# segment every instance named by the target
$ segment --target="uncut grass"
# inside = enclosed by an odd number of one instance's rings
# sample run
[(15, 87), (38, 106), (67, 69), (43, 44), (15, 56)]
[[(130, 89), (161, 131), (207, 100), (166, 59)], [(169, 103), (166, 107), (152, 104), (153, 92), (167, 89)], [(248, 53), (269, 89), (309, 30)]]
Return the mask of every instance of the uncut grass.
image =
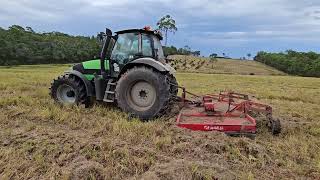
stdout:
[(201, 94), (223, 90), (232, 90), (253, 95), (261, 102), (268, 103), (273, 106), (275, 116), (282, 120), (283, 132), (277, 137), (273, 137), (263, 125), (259, 122), (259, 132), (255, 140), (244, 138), (231, 138), (219, 133), (192, 132), (187, 130), (179, 129), (174, 126), (174, 119), (163, 118), (158, 120), (144, 123), (136, 119), (128, 120), (127, 116), (116, 108), (100, 104), (96, 104), (93, 108), (87, 109), (80, 107), (62, 107), (54, 104), (48, 95), (48, 88), (52, 79), (63, 72), (68, 66), (38, 65), (40, 66), (21, 66), (9, 68), (0, 67), (0, 179), (46, 179), (50, 178), (63, 179), (121, 179), (126, 178), (143, 179), (211, 179), (216, 178), (227, 179), (306, 178), (320, 178), (320, 172), (320, 126), (319, 122), (320, 110), (319, 104), (320, 100), (320, 79), (283, 76), (250, 76), (177, 73), (178, 82), (193, 92)]

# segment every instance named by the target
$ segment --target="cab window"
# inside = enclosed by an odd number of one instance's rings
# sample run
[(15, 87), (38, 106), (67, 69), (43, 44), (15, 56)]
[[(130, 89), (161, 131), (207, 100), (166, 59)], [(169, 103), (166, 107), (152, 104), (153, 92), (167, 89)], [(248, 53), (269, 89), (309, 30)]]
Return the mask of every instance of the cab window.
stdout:
[(115, 45), (111, 55), (111, 59), (118, 62), (121, 66), (121, 64), (125, 64), (134, 59), (134, 58), (139, 52), (139, 38), (138, 33), (128, 33), (124, 34), (119, 34), (118, 37), (117, 41)]
[(150, 36), (146, 34), (142, 34), (142, 55), (145, 56), (149, 57), (153, 57), (152, 47), (152, 43), (151, 38)]
[(158, 60), (165, 60), (165, 57), (163, 53), (163, 49), (160, 41), (159, 38), (155, 37), (153, 37), (154, 46), (154, 50), (155, 49), (157, 54), (156, 55), (158, 58)]

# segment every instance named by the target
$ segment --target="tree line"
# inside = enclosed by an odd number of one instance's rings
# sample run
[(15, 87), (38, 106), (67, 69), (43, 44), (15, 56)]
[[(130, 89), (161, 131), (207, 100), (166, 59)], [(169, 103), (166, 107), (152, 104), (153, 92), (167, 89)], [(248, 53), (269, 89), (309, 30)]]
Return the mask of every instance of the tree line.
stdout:
[(168, 47), (164, 46), (163, 49), (164, 53), (166, 56), (171, 55), (192, 55), (198, 57), (201, 55), (201, 52), (197, 50), (194, 51), (187, 45), (182, 48), (178, 48), (174, 46), (170, 46)]
[(66, 34), (58, 32), (54, 32), (40, 33), (36, 32), (30, 27), (24, 28), (18, 25), (14, 25), (6, 29), (0, 28), (0, 65), (7, 65), (30, 64), (49, 64), (72, 63), (79, 62), (98, 56), (99, 50), (99, 43), (95, 37), (73, 36)]
[(285, 52), (278, 53), (258, 52), (258, 53), (254, 58), (254, 60), (265, 64), (273, 67), (289, 74), (310, 77), (320, 77), (320, 54), (318, 54), (314, 52), (298, 52), (291, 50), (289, 50)]
[[(100, 48), (100, 43), (96, 37), (73, 36), (59, 32), (46, 32), (42, 33), (36, 32), (30, 27), (24, 27), (17, 25), (13, 25), (6, 29), (0, 28), (0, 65), (5, 65), (38, 64), (57, 64), (81, 62), (99, 56)], [(166, 55), (189, 55), (200, 56), (200, 51), (192, 51), (189, 46), (185, 46), (182, 48), (177, 48), (173, 46), (169, 47), (163, 47), (163, 48)]]

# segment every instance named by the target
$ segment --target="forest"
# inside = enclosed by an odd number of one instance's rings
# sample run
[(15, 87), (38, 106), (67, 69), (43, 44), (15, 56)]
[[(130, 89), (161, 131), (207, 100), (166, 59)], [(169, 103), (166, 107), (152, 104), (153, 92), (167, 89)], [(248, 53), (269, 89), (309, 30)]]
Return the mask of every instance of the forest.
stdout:
[(24, 28), (18, 25), (13, 25), (6, 29), (0, 28), (0, 65), (7, 65), (30, 64), (59, 64), (79, 62), (93, 58), (94, 56), (98, 56), (99, 50), (99, 43), (95, 37), (73, 36), (66, 34), (58, 32), (54, 32), (40, 33), (36, 32), (30, 27)]
[[(30, 27), (25, 28), (18, 25), (13, 25), (6, 29), (0, 28), (0, 65), (5, 66), (28, 64), (60, 64), (80, 62), (86, 60), (91, 59), (95, 57), (99, 57), (100, 48), (100, 44), (96, 37), (74, 36), (59, 32), (50, 32), (40, 33), (36, 32)], [(186, 46), (182, 48), (177, 48), (173, 46), (168, 47), (164, 47), (164, 53), (167, 55), (173, 55), (175, 54), (200, 56), (200, 51), (192, 51), (190, 47)]]
[(320, 77), (320, 54), (318, 54), (314, 52), (297, 52), (292, 50), (288, 50), (285, 52), (277, 53), (259, 52), (254, 59), (254, 60), (265, 64), (273, 67), (286, 73), (293, 75), (303, 76), (310, 77)]

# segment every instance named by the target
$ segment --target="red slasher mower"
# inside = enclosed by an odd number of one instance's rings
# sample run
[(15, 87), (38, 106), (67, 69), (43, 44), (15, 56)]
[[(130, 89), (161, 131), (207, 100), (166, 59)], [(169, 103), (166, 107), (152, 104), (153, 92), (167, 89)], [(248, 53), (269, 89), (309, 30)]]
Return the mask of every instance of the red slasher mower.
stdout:
[[(220, 131), (232, 136), (246, 136), (255, 137), (257, 130), (257, 121), (254, 117), (254, 114), (264, 114), (266, 117), (268, 126), (273, 135), (278, 135), (281, 131), (281, 126), (280, 121), (272, 118), (272, 108), (271, 106), (255, 102), (249, 99), (249, 95), (231, 92), (220, 92), (220, 94), (211, 94), (200, 96), (194, 94), (186, 91), (184, 87), (179, 87), (183, 91), (180, 100), (183, 106), (176, 120), (177, 126), (197, 131)], [(197, 100), (189, 100), (186, 98), (187, 94), (192, 96), (192, 98)]]

